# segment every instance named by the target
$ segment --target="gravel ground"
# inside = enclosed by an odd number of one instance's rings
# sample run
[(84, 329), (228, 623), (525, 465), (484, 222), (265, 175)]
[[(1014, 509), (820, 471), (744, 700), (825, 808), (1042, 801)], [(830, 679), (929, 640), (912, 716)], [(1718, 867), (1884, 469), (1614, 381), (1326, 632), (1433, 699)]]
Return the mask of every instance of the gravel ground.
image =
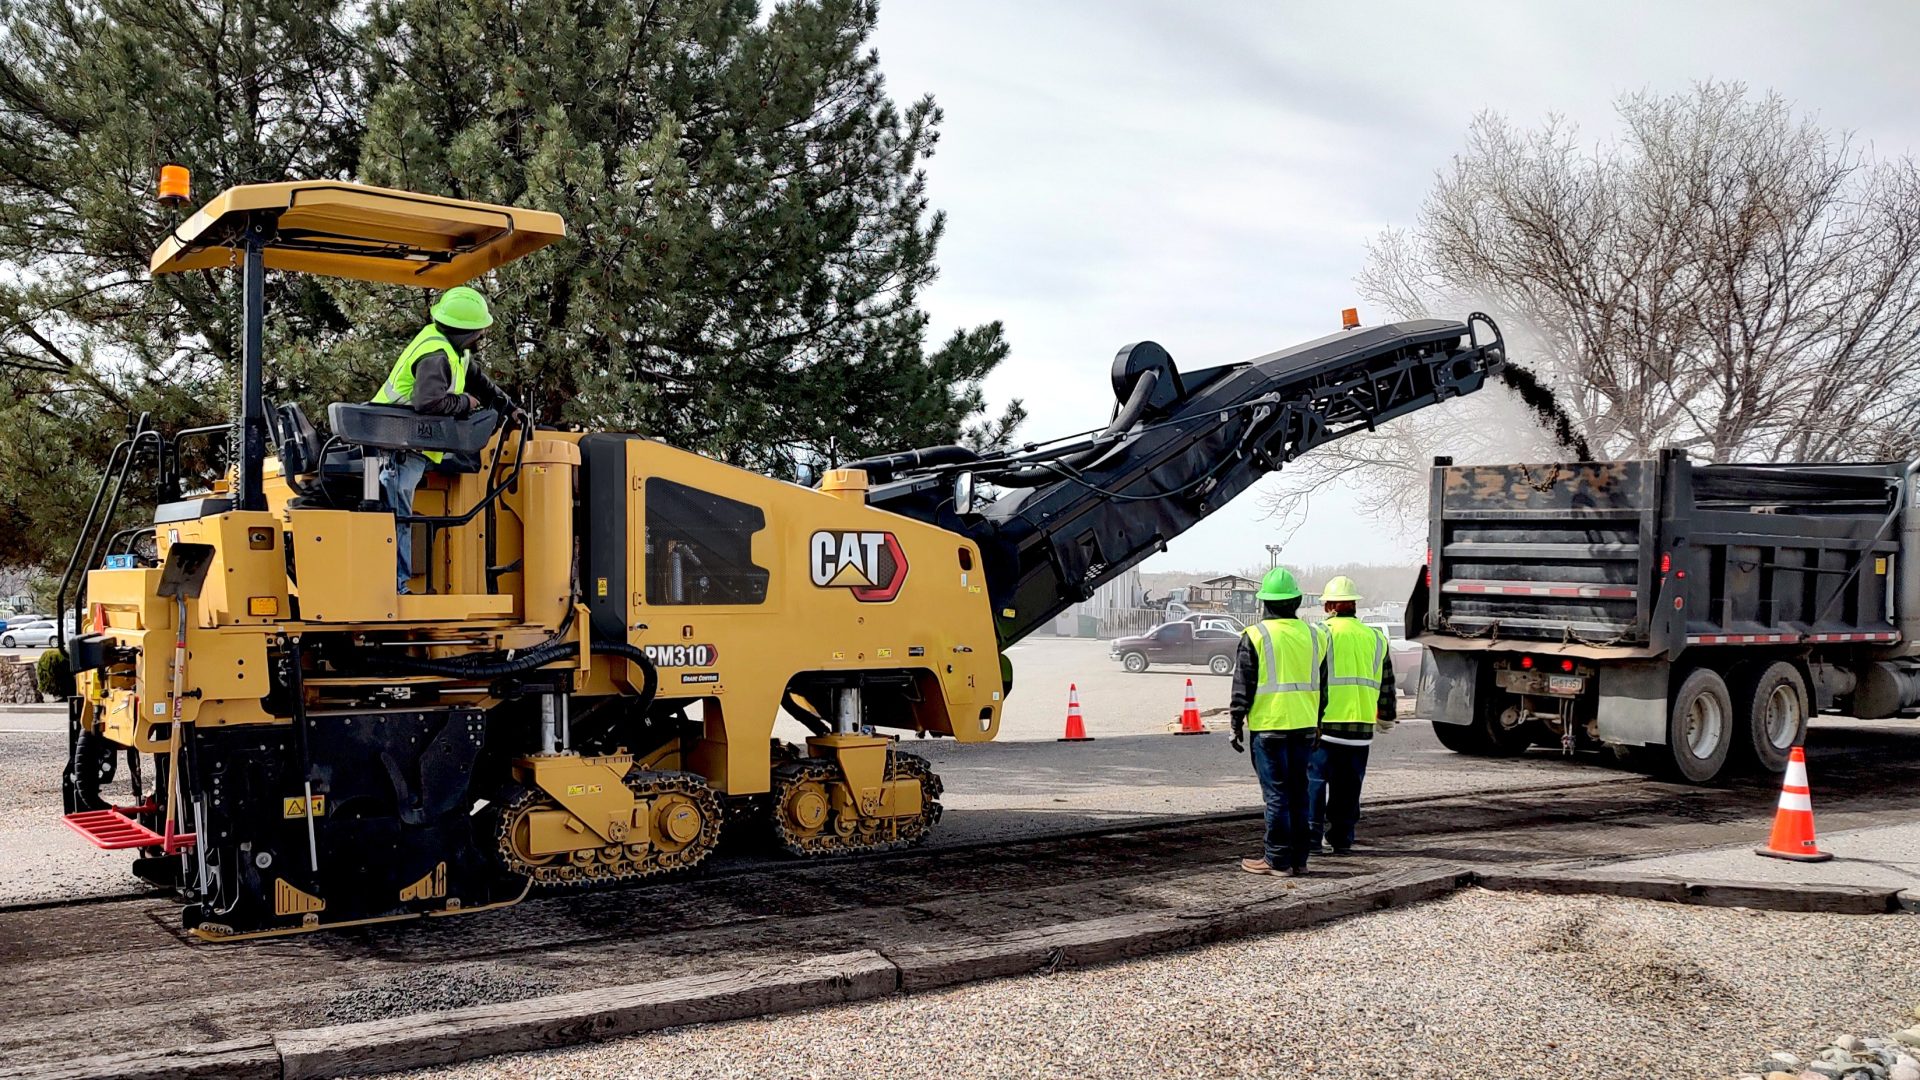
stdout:
[[(60, 772), (65, 760), (65, 736), (62, 732), (0, 731), (0, 872), (0, 904), (132, 891), (143, 887), (131, 873), (132, 853), (96, 850), (61, 824)], [(130, 798), (123, 765), (121, 782), (110, 789), (123, 799)]]
[(440, 1080), (522, 1077), (743, 1077), (1308, 1076), (1394, 1078), (1728, 1077), (1745, 1071), (1774, 1047), (1803, 1044), (1837, 1030), (1896, 1026), (1920, 998), (1920, 917), (1804, 915), (1687, 907), (1605, 898), (1536, 898), (1472, 890), (1433, 904), (1361, 917), (1326, 926), (1096, 969), (992, 982), (941, 992), (713, 1026), (673, 1030), (569, 1050), (509, 1056), (405, 1075)]

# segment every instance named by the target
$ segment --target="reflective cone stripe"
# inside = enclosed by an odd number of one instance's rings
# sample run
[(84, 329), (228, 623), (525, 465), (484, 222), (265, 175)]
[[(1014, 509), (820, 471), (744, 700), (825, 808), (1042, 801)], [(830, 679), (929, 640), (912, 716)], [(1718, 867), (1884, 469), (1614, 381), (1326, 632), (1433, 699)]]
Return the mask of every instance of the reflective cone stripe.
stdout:
[(1197, 707), (1192, 680), (1189, 678), (1186, 682), (1185, 698), (1178, 728), (1174, 733), (1184, 735), (1203, 734), (1210, 733), (1201, 721)]
[(1791, 752), (1770, 838), (1766, 847), (1756, 850), (1760, 855), (1797, 861), (1824, 861), (1832, 858), (1831, 854), (1820, 851), (1817, 847), (1809, 785), (1803, 748), (1796, 746)]
[(1077, 684), (1070, 684), (1067, 714), (1064, 735), (1056, 741), (1093, 741), (1086, 733), (1077, 693)]

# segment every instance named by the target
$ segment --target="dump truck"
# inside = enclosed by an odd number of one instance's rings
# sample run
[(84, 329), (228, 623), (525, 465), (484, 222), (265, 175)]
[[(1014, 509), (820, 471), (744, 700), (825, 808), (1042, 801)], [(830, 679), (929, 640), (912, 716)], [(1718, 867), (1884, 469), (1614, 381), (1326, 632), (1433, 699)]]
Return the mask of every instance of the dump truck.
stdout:
[(1507, 756), (1539, 744), (1647, 759), (1688, 782), (1711, 782), (1732, 764), (1782, 771), (1816, 711), (1883, 719), (1920, 705), (1920, 524), (1915, 485), (1920, 464), (1699, 464), (1669, 449), (1648, 460), (1459, 466), (1438, 458), (1431, 472), (1429, 553), (1407, 611), (1408, 633), (1427, 647), (1418, 703), (1443, 745), (1460, 753)]
[[(417, 290), (454, 288), (563, 239), (566, 223), (550, 212), (332, 181), (240, 185), (221, 193), (170, 232), (152, 256), (152, 273), (239, 273), (238, 416), (221, 428), (162, 433), (140, 419), (113, 452), (59, 589), (83, 632), (62, 642), (73, 677), (65, 820), (96, 846), (133, 852), (135, 873), (181, 894), (183, 924), (199, 937), (226, 940), (499, 908), (541, 889), (590, 887), (697, 868), (729, 833), (799, 859), (879, 851), (921, 842), (938, 821), (943, 782), (897, 733), (978, 741), (995, 737), (1014, 674), (1005, 650), (1302, 452), (1481, 387), (1506, 359), (1498, 328), (1482, 315), (1347, 329), (1267, 356), (1186, 373), (1153, 341), (1125, 346), (1111, 363), (1112, 420), (1088, 434), (996, 452), (939, 444), (837, 464), (811, 488), (756, 474), (634, 433), (537, 428), (480, 410), (468, 418), (420, 415), (403, 406), (331, 402), (324, 433), (297, 402), (265, 400), (265, 275), (310, 274)], [(446, 456), (423, 480), (410, 516), (382, 504), (382, 462), (406, 451)], [(193, 492), (181, 445), (231, 435), (232, 466)], [(396, 583), (396, 525), (406, 523), (415, 549), (407, 590)], [(772, 737), (782, 713), (812, 732), (801, 744)], [(133, 799), (116, 804), (103, 795), (124, 761)], [(125, 528), (126, 506), (146, 492), (153, 505)]]

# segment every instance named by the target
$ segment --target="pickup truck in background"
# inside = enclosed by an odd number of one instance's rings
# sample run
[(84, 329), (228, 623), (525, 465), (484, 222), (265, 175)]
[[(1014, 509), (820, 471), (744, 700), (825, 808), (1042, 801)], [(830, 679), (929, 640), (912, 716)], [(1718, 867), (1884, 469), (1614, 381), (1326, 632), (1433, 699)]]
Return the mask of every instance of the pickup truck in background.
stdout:
[(1144, 672), (1153, 664), (1180, 664), (1203, 665), (1214, 675), (1231, 675), (1234, 669), (1240, 630), (1238, 622), (1228, 617), (1195, 615), (1158, 626), (1141, 635), (1118, 638), (1110, 642), (1110, 658), (1119, 662), (1130, 673)]

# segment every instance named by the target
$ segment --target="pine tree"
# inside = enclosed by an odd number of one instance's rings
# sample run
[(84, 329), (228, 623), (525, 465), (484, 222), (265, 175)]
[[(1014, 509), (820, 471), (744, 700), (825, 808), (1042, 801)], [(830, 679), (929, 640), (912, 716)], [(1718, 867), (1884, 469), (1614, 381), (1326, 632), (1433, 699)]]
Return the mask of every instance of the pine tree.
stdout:
[[(230, 274), (147, 275), (148, 258), (174, 221), (154, 200), (156, 165), (166, 160), (191, 167), (200, 198), (236, 183), (347, 175), (355, 158), (365, 111), (358, 76), (362, 46), (347, 24), (349, 6), (330, 0), (14, 0), (0, 5), (0, 548), (9, 563), (57, 565), (63, 561), (111, 446), (140, 412), (169, 429), (228, 420), (229, 374), (237, 348), (238, 288)], [(337, 334), (347, 324), (313, 280), (272, 275), (272, 348), (281, 355)], [(282, 383), (312, 376), (291, 359), (274, 367)]]
[[(152, 200), (156, 165), (174, 160), (193, 169), (197, 200), (239, 183), (338, 177), (556, 210), (570, 222), (567, 242), (482, 280), (501, 321), (481, 360), (545, 418), (650, 435), (786, 477), (867, 453), (942, 441), (1004, 442), (1023, 414), (1018, 404), (987, 419), (979, 382), (1008, 352), (997, 322), (963, 330), (931, 349), (919, 295), (931, 280), (944, 218), (930, 210), (921, 165), (935, 144), (940, 111), (927, 99), (900, 110), (887, 96), (869, 40), (876, 14), (872, 0), (814, 0), (780, 6), (766, 18), (742, 0), (389, 0), (384, 7), (325, 0), (0, 0), (0, 550), (8, 563), (60, 566), (112, 445), (142, 413), (164, 430), (230, 420), (239, 310), (236, 274), (147, 275), (147, 261), (175, 221)], [(269, 273), (267, 395), (308, 406), (367, 398), (432, 299), (423, 292)], [(199, 463), (206, 476), (224, 466), (217, 454)]]
[[(833, 460), (959, 438), (1003, 441), (1022, 415), (1018, 405), (983, 423), (980, 381), (1008, 353), (998, 322), (959, 332), (931, 351), (919, 294), (933, 278), (943, 216), (929, 211), (922, 163), (935, 145), (940, 112), (929, 98), (900, 109), (888, 98), (869, 39), (877, 12), (874, 0), (806, 0), (778, 5), (765, 20), (749, 0), (392, 0), (376, 15), (377, 54), (361, 171), (369, 182), (560, 211), (571, 235), (548, 254), (495, 274), (487, 286), (501, 320), (484, 359), (547, 419), (644, 433), (751, 468), (791, 477)], [(390, 313), (392, 331), (357, 360), (372, 380), (421, 308), (412, 303)], [(355, 312), (378, 322), (383, 299), (370, 297)]]

